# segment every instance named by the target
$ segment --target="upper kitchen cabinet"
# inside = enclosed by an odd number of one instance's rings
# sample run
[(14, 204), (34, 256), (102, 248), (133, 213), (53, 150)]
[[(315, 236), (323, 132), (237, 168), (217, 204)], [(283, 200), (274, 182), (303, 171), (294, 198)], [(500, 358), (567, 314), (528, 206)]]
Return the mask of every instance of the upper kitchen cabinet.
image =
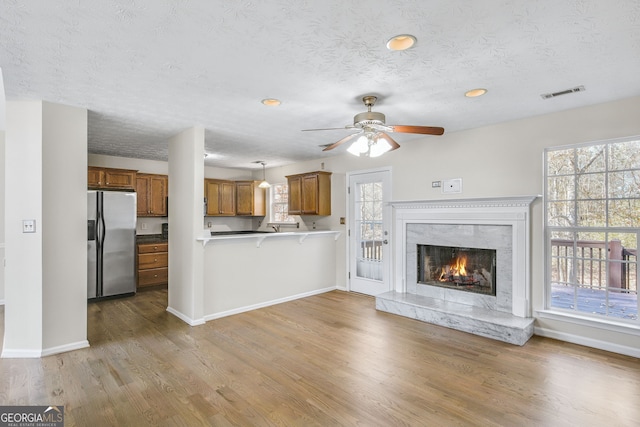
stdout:
[(288, 213), (291, 215), (331, 215), (331, 172), (319, 171), (287, 176), (288, 184), (288, 198), (289, 206)]
[(136, 179), (137, 205), (137, 217), (167, 217), (168, 176), (164, 175), (138, 173)]
[(241, 216), (263, 216), (266, 214), (265, 199), (265, 189), (258, 187), (260, 181), (236, 181), (236, 215)]
[(97, 167), (88, 167), (88, 187), (92, 189), (106, 189), (135, 190), (136, 178), (136, 171), (132, 170)]
[(234, 216), (236, 213), (235, 199), (236, 187), (234, 181), (211, 179), (205, 179), (206, 216)]

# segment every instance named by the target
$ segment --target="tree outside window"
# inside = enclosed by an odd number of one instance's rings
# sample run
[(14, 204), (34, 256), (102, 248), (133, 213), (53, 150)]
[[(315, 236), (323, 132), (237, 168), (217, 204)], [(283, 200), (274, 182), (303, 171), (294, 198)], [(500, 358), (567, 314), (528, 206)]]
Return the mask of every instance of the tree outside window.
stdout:
[(270, 199), (271, 203), (270, 222), (275, 223), (295, 223), (295, 217), (288, 215), (288, 184), (273, 184), (270, 189)]
[(569, 147), (552, 148), (545, 150), (545, 204), (547, 247), (547, 308), (570, 311), (597, 317), (622, 319), (638, 323), (637, 277), (638, 273), (637, 250), (640, 231), (640, 140), (636, 138), (578, 145)]

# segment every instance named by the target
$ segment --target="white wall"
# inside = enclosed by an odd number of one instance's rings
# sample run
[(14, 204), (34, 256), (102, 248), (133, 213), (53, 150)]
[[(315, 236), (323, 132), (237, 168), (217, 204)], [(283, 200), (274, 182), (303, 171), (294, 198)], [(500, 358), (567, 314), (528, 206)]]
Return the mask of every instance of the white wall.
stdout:
[(202, 236), (202, 217), (203, 213), (202, 196), (204, 192), (204, 166), (202, 160), (204, 152), (204, 128), (190, 128), (169, 140), (169, 208), (170, 212), (169, 227), (169, 277), (168, 306), (167, 310), (191, 325), (203, 323), (203, 267), (204, 247), (195, 239)]
[(264, 239), (258, 248), (255, 239), (251, 238), (220, 240), (209, 242), (205, 248), (204, 269), (204, 289), (203, 295), (205, 319), (208, 320), (293, 299), (324, 292), (335, 289), (335, 235), (315, 235), (311, 234), (302, 243), (297, 236), (281, 236)]
[[(5, 232), (4, 228), (5, 218), (5, 194), (4, 190), (5, 186), (5, 134), (4, 129), (0, 129), (0, 305), (4, 304), (5, 285), (4, 284), (4, 274), (5, 266), (4, 268), (5, 250)], [(4, 103), (4, 98), (0, 99), (0, 103)]]
[(58, 352), (57, 347), (82, 347), (87, 338), (87, 175), (87, 110), (43, 102), (42, 199), (43, 278), (43, 350), (45, 354)]
[[(326, 170), (332, 172), (332, 216), (318, 220), (320, 227), (336, 230), (345, 230), (339, 223), (339, 216), (346, 216), (344, 176), (345, 172), (391, 166), (393, 171), (393, 196), (395, 200), (441, 199), (543, 194), (543, 149), (548, 147), (635, 135), (640, 135), (640, 96), (614, 102), (529, 118), (476, 129), (449, 133), (439, 137), (431, 136), (419, 137), (401, 144), (401, 148), (378, 158), (357, 158), (346, 153), (335, 157), (301, 163), (267, 170), (267, 179), (271, 182), (285, 181), (284, 175), (319, 170), (323, 162)], [(536, 333), (616, 351), (621, 349), (640, 348), (640, 337), (636, 334), (615, 333), (607, 330), (536, 317)], [(543, 202), (539, 198), (532, 207), (532, 260), (531, 267), (532, 299), (534, 312), (544, 308)], [(463, 178), (463, 194), (446, 195), (431, 187), (431, 182), (450, 178)], [(344, 285), (339, 280), (346, 277), (346, 264), (339, 259), (345, 255), (340, 253), (337, 260), (337, 278), (339, 286)], [(307, 217), (305, 227), (313, 217)]]
[[(86, 253), (86, 186), (87, 110), (37, 101), (7, 102), (7, 128), (5, 136), (6, 162), (5, 214), (6, 248), (5, 292), (5, 331), (2, 357), (35, 357), (87, 346), (86, 307), (87, 290), (86, 285), (87, 260)], [(22, 233), (22, 223), (24, 219), (35, 220), (35, 233)]]
[(2, 70), (0, 67), (0, 305), (4, 305), (4, 269), (5, 247), (5, 235), (4, 230), (5, 212), (5, 198), (4, 194), (5, 182), (5, 140), (6, 118), (6, 104)]

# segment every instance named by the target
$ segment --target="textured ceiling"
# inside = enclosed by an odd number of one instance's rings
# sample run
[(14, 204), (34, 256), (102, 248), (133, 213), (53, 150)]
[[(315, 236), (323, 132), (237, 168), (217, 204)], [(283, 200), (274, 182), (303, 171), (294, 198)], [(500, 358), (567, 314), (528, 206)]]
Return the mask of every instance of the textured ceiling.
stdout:
[[(40, 99), (89, 109), (89, 152), (161, 160), (167, 160), (167, 138), (197, 124), (206, 128), (206, 151), (212, 154), (205, 162), (210, 166), (260, 168), (251, 162), (262, 159), (272, 166), (344, 153), (345, 146), (324, 154), (318, 146), (346, 137), (347, 131), (300, 132), (308, 128), (340, 127), (351, 124), (354, 115), (365, 110), (360, 97), (371, 93), (380, 96), (374, 110), (385, 113), (388, 124), (442, 126), (449, 132), (640, 95), (640, 2), (636, 0), (395, 0), (164, 0), (1, 0), (0, 5), (0, 59), (7, 100)], [(405, 33), (415, 35), (418, 41), (412, 49), (400, 53), (387, 50), (384, 43), (392, 36)], [(571, 88), (583, 84), (587, 91), (545, 100), (539, 95)], [(394, 135), (399, 143), (415, 140), (437, 141), (438, 136)], [(481, 98), (467, 99), (462, 93), (478, 86), (490, 90)], [(259, 100), (270, 97), (283, 100), (280, 107), (264, 107)]]

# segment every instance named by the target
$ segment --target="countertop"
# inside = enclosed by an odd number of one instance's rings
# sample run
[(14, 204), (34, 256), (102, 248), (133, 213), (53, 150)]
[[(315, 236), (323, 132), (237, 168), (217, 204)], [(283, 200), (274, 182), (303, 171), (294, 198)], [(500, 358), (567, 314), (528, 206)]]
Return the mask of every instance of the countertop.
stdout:
[(337, 240), (342, 231), (324, 230), (313, 230), (311, 231), (281, 232), (263, 232), (234, 234), (221, 234), (209, 236), (204, 236), (195, 240), (202, 242), (203, 246), (210, 242), (213, 242), (221, 240), (238, 240), (242, 239), (248, 241), (252, 240), (256, 242), (256, 246), (259, 247), (265, 239), (280, 238), (297, 238), (300, 244), (309, 236), (322, 235), (333, 235), (335, 240)]
[(161, 234), (155, 234), (153, 235), (137, 235), (136, 238), (136, 243), (140, 244), (149, 243), (167, 243), (169, 239), (163, 238)]

